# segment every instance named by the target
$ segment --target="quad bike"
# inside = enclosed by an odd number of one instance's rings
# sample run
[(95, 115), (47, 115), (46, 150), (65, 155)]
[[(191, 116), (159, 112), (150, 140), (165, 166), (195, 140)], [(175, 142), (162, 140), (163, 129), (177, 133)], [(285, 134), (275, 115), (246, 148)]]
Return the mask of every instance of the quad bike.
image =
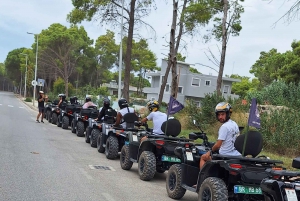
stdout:
[(84, 135), (84, 133), (88, 125), (88, 120), (89, 118), (93, 118), (93, 119), (97, 118), (98, 114), (98, 112), (97, 107), (93, 106), (85, 109), (81, 109), (80, 114), (77, 114), (75, 118), (74, 117), (75, 121), (74, 122), (76, 126), (75, 128), (77, 136), (79, 137), (83, 137)]
[[(199, 134), (201, 135), (190, 134), (189, 138), (200, 138), (204, 140), (202, 147), (197, 147), (197, 145), (188, 148), (184, 147), (178, 147), (175, 151), (176, 156), (181, 159), (182, 163), (173, 165), (168, 171), (166, 181), (166, 188), (169, 197), (175, 199), (181, 199), (187, 190), (198, 193), (198, 200), (207, 201), (260, 201), (264, 201), (264, 196), (260, 187), (261, 181), (268, 176), (265, 170), (271, 168), (282, 168), (277, 164), (282, 164), (283, 161), (271, 160), (264, 156), (257, 157), (262, 148), (262, 135), (258, 132), (249, 130), (245, 148), (244, 156), (230, 156), (212, 153), (211, 154), (212, 160), (205, 163), (201, 170), (199, 168), (200, 157), (210, 149), (210, 145), (206, 143), (207, 137), (205, 133)], [(245, 136), (245, 133), (237, 137), (234, 145), (237, 150), (242, 153)]]
[(71, 132), (75, 134), (76, 133), (76, 129), (77, 121), (80, 117), (80, 113), (82, 108), (82, 105), (77, 105), (74, 111), (72, 120), (70, 125), (71, 129)]
[(134, 113), (128, 113), (123, 116), (124, 122), (126, 122), (126, 128), (114, 127), (109, 123), (103, 123), (102, 126), (102, 132), (98, 135), (97, 144), (97, 148), (100, 153), (105, 153), (107, 159), (114, 159), (118, 157), (118, 154), (121, 150), (126, 141), (128, 141), (128, 131), (135, 130), (136, 130), (134, 122), (138, 121), (138, 116)]
[(105, 115), (103, 119), (104, 120), (98, 120), (96, 121), (95, 119), (89, 118), (89, 124), (86, 129), (85, 139), (86, 143), (90, 143), (91, 147), (97, 148), (97, 141), (98, 137), (102, 131), (102, 126), (103, 124), (105, 128), (105, 125), (110, 124), (110, 125), (114, 123), (115, 123), (115, 118), (117, 114), (118, 113), (114, 110), (109, 109), (105, 111)]
[[(294, 171), (283, 170), (279, 170), (267, 169), (266, 171), (268, 175), (269, 176), (262, 181), (260, 186), (265, 197), (265, 201), (295, 201), (300, 200), (300, 172)], [(300, 169), (300, 157), (296, 157), (298, 158), (293, 159), (292, 166), (293, 168)]]
[(58, 100), (52, 101), (49, 100), (45, 106), (45, 119), (49, 121), (47, 122), (50, 122), (51, 124), (52, 120), (52, 114), (55, 108), (56, 108), (59, 101)]
[[(176, 119), (170, 119), (162, 124), (161, 128), (165, 135), (155, 135), (151, 133), (143, 131), (137, 132), (132, 132), (128, 133), (129, 139), (125, 146), (121, 149), (120, 164), (123, 170), (130, 170), (134, 162), (138, 164), (138, 173), (141, 180), (147, 181), (151, 180), (154, 176), (156, 172), (163, 173), (167, 170), (174, 164), (180, 164), (181, 160), (175, 155), (174, 151), (176, 147), (188, 147), (192, 145), (192, 140), (184, 138), (177, 137), (181, 131), (181, 126), (180, 122)], [(141, 141), (144, 136), (148, 136), (145, 140)]]

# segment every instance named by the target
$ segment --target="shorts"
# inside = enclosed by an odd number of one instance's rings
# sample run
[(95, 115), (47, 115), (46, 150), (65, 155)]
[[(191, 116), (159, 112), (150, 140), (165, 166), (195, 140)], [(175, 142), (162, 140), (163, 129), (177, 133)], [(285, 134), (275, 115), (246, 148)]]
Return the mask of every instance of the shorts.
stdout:
[(38, 109), (40, 113), (44, 113), (44, 107), (38, 107)]

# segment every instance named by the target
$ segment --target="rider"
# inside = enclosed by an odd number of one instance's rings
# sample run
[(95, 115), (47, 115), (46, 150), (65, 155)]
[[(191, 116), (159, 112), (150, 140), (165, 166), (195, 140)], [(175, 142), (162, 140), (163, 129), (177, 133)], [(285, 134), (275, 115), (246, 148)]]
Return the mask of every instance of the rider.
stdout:
[[(234, 144), (236, 138), (239, 134), (239, 128), (236, 122), (230, 119), (230, 116), (232, 112), (232, 108), (230, 104), (226, 102), (219, 102), (215, 108), (215, 112), (217, 120), (221, 123), (222, 123), (222, 125), (219, 129), (218, 134), (218, 139), (217, 141), (212, 148), (211, 151), (218, 151), (219, 149), (219, 154), (224, 155), (237, 156), (241, 156), (241, 153), (240, 153), (235, 149)], [(202, 168), (206, 161), (211, 160), (211, 155), (210, 151), (201, 156), (200, 164), (200, 169)]]
[(73, 104), (80, 104), (78, 102), (78, 98), (75, 96), (74, 96), (70, 98), (70, 103)]
[(85, 103), (82, 107), (83, 109), (87, 109), (85, 108), (96, 106), (93, 102), (92, 102), (90, 97), (86, 97), (85, 102)]
[(150, 101), (147, 103), (147, 107), (150, 112), (150, 114), (146, 117), (141, 120), (142, 123), (144, 123), (148, 121), (148, 120), (153, 121), (153, 134), (158, 135), (164, 134), (162, 130), (161, 131), (161, 126), (163, 123), (163, 122), (167, 121), (167, 116), (166, 114), (159, 111), (159, 104), (155, 99), (154, 101)]
[(59, 108), (63, 102), (67, 102), (66, 97), (66, 95), (64, 94), (59, 94), (58, 96), (60, 99), (58, 105)]
[(104, 98), (103, 102), (103, 106), (99, 112), (99, 114), (97, 118), (95, 119), (96, 121), (99, 120), (99, 121), (104, 119), (105, 113), (108, 109), (112, 109), (110, 106), (110, 100), (108, 98)]
[(118, 104), (120, 108), (120, 109), (117, 114), (116, 121), (114, 125), (116, 127), (118, 127), (120, 125), (124, 128), (126, 128), (126, 122), (124, 122), (123, 117), (125, 114), (130, 113), (135, 113), (135, 112), (134, 108), (128, 106), (128, 103), (126, 99), (122, 98), (120, 100), (119, 98)]

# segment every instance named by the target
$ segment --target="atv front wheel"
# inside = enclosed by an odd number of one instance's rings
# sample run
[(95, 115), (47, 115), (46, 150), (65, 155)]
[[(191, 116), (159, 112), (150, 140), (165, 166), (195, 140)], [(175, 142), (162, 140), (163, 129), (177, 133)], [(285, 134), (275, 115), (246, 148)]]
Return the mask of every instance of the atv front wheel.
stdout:
[(83, 137), (84, 135), (84, 123), (82, 121), (78, 121), (77, 124), (77, 126), (76, 133), (78, 137)]
[(56, 124), (57, 122), (57, 115), (58, 114), (54, 113), (52, 115), (52, 124)]
[(100, 133), (99, 129), (92, 129), (90, 137), (90, 143), (91, 147), (92, 147), (96, 148), (97, 146), (97, 140)]
[(62, 128), (64, 129), (68, 129), (69, 125), (69, 117), (67, 116), (63, 116), (62, 121)]
[(48, 110), (46, 113), (47, 119), (50, 124), (51, 122), (51, 111)]
[(182, 176), (182, 169), (180, 164), (174, 164), (169, 168), (166, 179), (166, 186), (167, 192), (169, 197), (173, 199), (181, 199), (184, 195), (186, 193), (186, 189), (181, 186)]
[(109, 136), (106, 142), (105, 152), (106, 158), (110, 159), (114, 159), (117, 158), (118, 155), (119, 145), (117, 137), (113, 136)]
[(97, 149), (99, 153), (104, 153), (105, 152), (105, 148), (103, 146), (103, 134), (104, 133), (100, 132), (97, 138)]
[(125, 145), (124, 145), (121, 150), (120, 159), (120, 164), (122, 169), (126, 170), (130, 170), (133, 164), (132, 160), (131, 162), (130, 159), (129, 150), (129, 146)]
[(199, 190), (198, 197), (198, 201), (227, 201), (228, 199), (228, 191), (226, 187), (226, 185), (222, 179), (215, 177), (207, 177), (202, 183)]
[(138, 163), (138, 172), (141, 180), (147, 181), (151, 180), (154, 176), (156, 171), (156, 159), (154, 153), (149, 151), (143, 151), (141, 155), (140, 156)]
[(71, 131), (72, 133), (76, 133), (75, 124), (75, 120), (73, 119), (71, 123)]
[(90, 127), (88, 127), (86, 128), (85, 137), (85, 141), (86, 143), (90, 143)]

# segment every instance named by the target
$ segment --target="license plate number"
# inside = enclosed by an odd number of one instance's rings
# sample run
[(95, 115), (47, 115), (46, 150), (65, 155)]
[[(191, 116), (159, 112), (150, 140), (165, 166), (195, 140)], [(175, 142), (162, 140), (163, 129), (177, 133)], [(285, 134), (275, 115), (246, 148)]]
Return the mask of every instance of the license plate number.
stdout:
[(191, 152), (186, 152), (186, 154), (187, 160), (192, 161), (193, 161), (193, 156)]
[(285, 189), (286, 194), (287, 198), (287, 201), (298, 201), (296, 193), (294, 189)]
[(234, 188), (234, 193), (237, 194), (262, 194), (262, 191), (260, 187), (252, 187), (239, 185), (235, 185)]
[(175, 157), (167, 156), (163, 155), (161, 159), (162, 161), (173, 162), (181, 162), (181, 160)]
[(138, 139), (136, 135), (132, 135), (132, 140), (136, 142), (138, 141)]

